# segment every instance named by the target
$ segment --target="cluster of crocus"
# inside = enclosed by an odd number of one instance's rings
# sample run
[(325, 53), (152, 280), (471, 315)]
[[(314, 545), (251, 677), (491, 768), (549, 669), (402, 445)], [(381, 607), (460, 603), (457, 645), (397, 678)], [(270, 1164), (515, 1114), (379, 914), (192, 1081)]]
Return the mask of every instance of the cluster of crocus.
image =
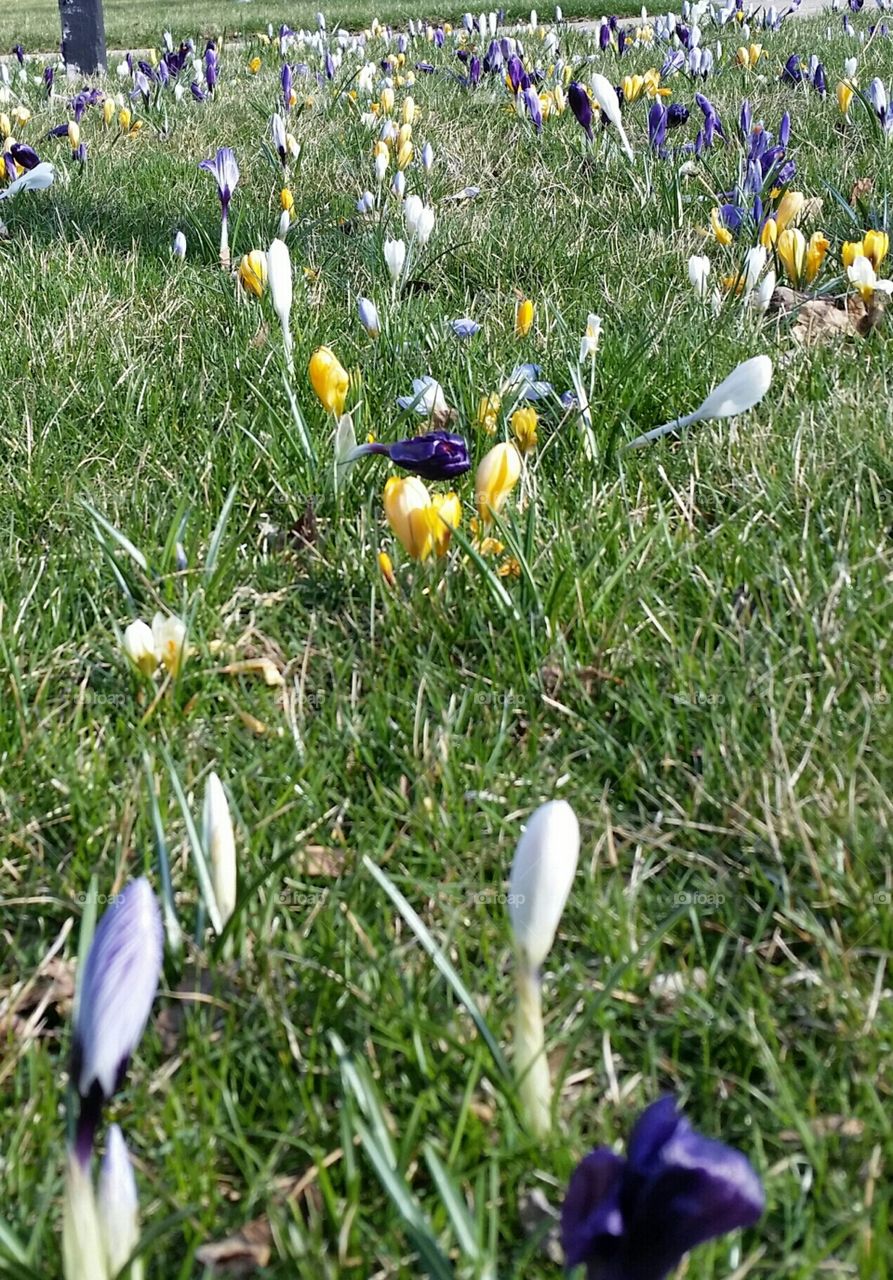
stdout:
[(122, 648), (128, 659), (141, 674), (151, 679), (159, 668), (163, 668), (172, 678), (178, 675), (189, 653), (186, 626), (178, 617), (157, 612), (153, 618), (151, 627), (139, 618), (125, 628), (122, 639)]
[(889, 237), (886, 231), (878, 230), (867, 231), (860, 241), (845, 242), (842, 247), (841, 254), (842, 261), (847, 273), (847, 280), (866, 302), (870, 301), (876, 292), (889, 295), (893, 290), (893, 281), (879, 279), (878, 273), (889, 249)]
[(453, 531), (459, 526), (461, 519), (461, 502), (454, 492), (430, 495), (423, 481), (416, 474), (405, 477), (390, 476), (384, 488), (384, 507), (387, 520), (393, 532), (411, 558), (423, 562), (433, 555), (439, 558), (446, 555)]
[[(110, 1126), (96, 1193), (90, 1164), (104, 1106), (123, 1084), (128, 1064), (143, 1034), (157, 990), (162, 964), (162, 925), (157, 900), (145, 878), (130, 883), (101, 918), (88, 951), (75, 1008), (70, 1082), (79, 1102), (74, 1143), (68, 1150), (63, 1217), (63, 1267), (66, 1280), (117, 1280), (130, 1259), (139, 1239), (137, 1193), (132, 1169), (121, 1130)], [(142, 1268), (134, 1263), (130, 1280), (138, 1280)]]
[(595, 1148), (581, 1162), (573, 1173), (562, 1210), (561, 1230), (567, 1265), (586, 1265), (587, 1280), (664, 1280), (689, 1251), (705, 1241), (755, 1224), (764, 1212), (765, 1198), (760, 1179), (741, 1151), (698, 1133), (678, 1111), (673, 1097), (665, 1097), (648, 1107), (634, 1126), (625, 1159), (608, 1147)]

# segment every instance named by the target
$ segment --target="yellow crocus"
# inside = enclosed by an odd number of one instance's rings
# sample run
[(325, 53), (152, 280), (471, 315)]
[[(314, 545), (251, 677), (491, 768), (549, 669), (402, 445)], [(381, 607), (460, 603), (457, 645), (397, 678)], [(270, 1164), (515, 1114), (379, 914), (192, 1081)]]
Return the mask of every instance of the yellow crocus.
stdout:
[(515, 336), (519, 338), (527, 337), (534, 323), (535, 307), (533, 301), (527, 297), (517, 302), (515, 312)]
[(787, 228), (779, 234), (777, 245), (777, 252), (786, 274), (791, 283), (798, 287), (804, 277), (806, 262), (807, 245), (803, 233), (797, 228)]
[(379, 96), (380, 108), (383, 114), (391, 114), (394, 107), (394, 90), (389, 86), (383, 87)]
[(23, 127), (31, 118), (31, 111), (26, 107), (22, 106), (18, 106), (15, 111), (14, 116), (15, 123), (17, 127)]
[(624, 77), (621, 82), (621, 87), (623, 95), (623, 101), (629, 103), (636, 101), (642, 94), (644, 87), (644, 78), (640, 75), (629, 75)]
[(513, 413), (510, 421), (513, 435), (520, 451), (523, 455), (535, 448), (537, 444), (538, 415), (533, 407), (525, 407), (517, 410)]
[(403, 145), (412, 140), (412, 126), (409, 124), (403, 124), (398, 131), (396, 143), (398, 152)]
[(342, 415), (349, 384), (348, 374), (330, 348), (323, 346), (315, 351), (309, 361), (308, 374), (314, 391), (324, 408), (338, 418)]
[(861, 240), (857, 242), (844, 242), (842, 246), (841, 253), (842, 263), (845, 268), (849, 268), (858, 256), (866, 256), (864, 242)]
[(0, 114), (0, 136), (4, 139), (8, 138), (11, 135), (12, 129), (10, 118), (6, 112)]
[(871, 230), (865, 233), (863, 240), (863, 249), (864, 255), (871, 263), (875, 271), (879, 270), (881, 264), (887, 255), (889, 247), (889, 236), (885, 231)]
[(115, 104), (113, 98), (106, 97), (103, 102), (102, 108), (104, 125), (107, 129), (111, 124), (114, 117), (115, 109)]
[(433, 553), (443, 555), (448, 547), (453, 528), (458, 524), (461, 512), (455, 494), (439, 495), (432, 501), (423, 482), (417, 476), (399, 477), (394, 476), (389, 478), (385, 486), (383, 500), (386, 517), (393, 532), (412, 559), (424, 561)]
[(76, 150), (80, 142), (80, 129), (79, 124), (75, 121), (69, 121), (67, 128), (67, 136), (72, 150)]
[(432, 499), (432, 511), (429, 517), (435, 553), (438, 557), (444, 556), (448, 549), (453, 531), (458, 527), (461, 521), (461, 502), (456, 494), (451, 491), (446, 494), (435, 494)]
[(394, 588), (396, 585), (396, 577), (391, 558), (386, 552), (382, 551), (378, 553), (377, 560), (378, 566), (382, 576), (389, 587)]
[(719, 209), (715, 208), (711, 210), (711, 228), (714, 236), (718, 243), (724, 246), (730, 245), (733, 240), (733, 236), (730, 230), (726, 227), (722, 221)]
[(642, 79), (643, 81), (643, 90), (647, 97), (654, 98), (659, 94), (660, 88), (660, 72), (655, 68), (650, 68), (644, 72)]
[(750, 55), (747, 47), (741, 46), (736, 51), (736, 61), (738, 65), (746, 69), (750, 66)]
[(501, 397), (496, 393), (492, 393), (480, 398), (476, 418), (476, 424), (488, 434), (494, 434), (496, 429), (498, 416), (501, 405)]
[(776, 214), (776, 221), (779, 234), (783, 232), (790, 224), (794, 223), (801, 213), (805, 204), (805, 197), (802, 192), (792, 191), (786, 191), (780, 202)]
[(776, 244), (778, 237), (778, 225), (775, 219), (770, 217), (765, 222), (760, 232), (760, 242), (763, 247), (768, 250), (772, 249)]
[(478, 465), (475, 481), (475, 501), (481, 520), (485, 523), (501, 510), (520, 477), (522, 465), (521, 456), (515, 445), (509, 442), (502, 442), (491, 448)]
[(839, 109), (844, 116), (847, 116), (854, 92), (853, 86), (848, 82), (838, 82), (836, 89), (837, 102)]
[(397, 166), (399, 170), (404, 170), (411, 163), (413, 156), (413, 146), (412, 142), (407, 140), (400, 145), (397, 155)]
[(412, 97), (408, 96), (404, 101), (402, 109), (402, 118), (403, 124), (412, 126), (417, 116), (416, 105)]
[(294, 206), (294, 196), (288, 188), (283, 188), (280, 193), (280, 202), (282, 210), (291, 214)]
[(553, 109), (557, 115), (563, 113), (566, 107), (566, 96), (562, 87), (560, 84), (556, 84), (552, 90)]
[(118, 114), (118, 121), (121, 131), (126, 133), (130, 129), (132, 116), (129, 108), (122, 107)]
[(267, 282), (267, 254), (260, 250), (253, 250), (241, 258), (238, 268), (238, 277), (241, 284), (248, 292), (259, 298), (263, 296)]
[(254, 75), (260, 70), (262, 63), (261, 57), (256, 55), (248, 62), (248, 69), (251, 74)]
[(806, 252), (804, 272), (804, 283), (811, 284), (819, 273), (830, 243), (822, 232), (815, 232), (810, 238), (806, 248)]

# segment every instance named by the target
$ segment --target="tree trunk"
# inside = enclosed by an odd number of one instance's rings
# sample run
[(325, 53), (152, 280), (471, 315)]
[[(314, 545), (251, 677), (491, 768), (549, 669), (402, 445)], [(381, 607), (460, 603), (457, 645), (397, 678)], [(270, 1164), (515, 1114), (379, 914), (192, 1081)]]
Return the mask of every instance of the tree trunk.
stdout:
[(59, 0), (62, 34), (62, 53), (66, 66), (87, 74), (106, 69), (106, 50), (102, 0)]

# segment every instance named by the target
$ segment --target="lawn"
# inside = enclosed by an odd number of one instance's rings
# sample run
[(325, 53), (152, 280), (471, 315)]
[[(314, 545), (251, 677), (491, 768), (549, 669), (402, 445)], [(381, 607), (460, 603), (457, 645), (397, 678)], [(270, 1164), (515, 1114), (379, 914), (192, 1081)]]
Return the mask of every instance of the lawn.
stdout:
[[(393, 72), (396, 122), (416, 102), (406, 186), (435, 209), (434, 231), (392, 283), (383, 244), (407, 234), (390, 167), (371, 213), (356, 211), (373, 173), (386, 45), (370, 41), (367, 88), (350, 47), (328, 81), (317, 48), (291, 47), (288, 62), (309, 64), (287, 121), (301, 152), (283, 175), (268, 122), (282, 106), (278, 44), (221, 49), (218, 88), (204, 102), (156, 88), (131, 103), (136, 132), (90, 105), (79, 122), (86, 162), (49, 129), (70, 120), (67, 85), (47, 101), (39, 58), (2, 104), (20, 139), (57, 167), (53, 186), (0, 201), (0, 534), (0, 1130), (0, 1275), (59, 1276), (73, 976), (80, 938), (130, 879), (145, 874), (167, 908), (165, 970), (148, 1026), (107, 1116), (121, 1125), (135, 1163), (149, 1277), (210, 1276), (201, 1248), (227, 1240), (266, 1277), (560, 1277), (562, 1255), (548, 1229), (576, 1162), (595, 1144), (620, 1144), (645, 1105), (674, 1092), (696, 1128), (745, 1152), (766, 1187), (763, 1219), (690, 1254), (685, 1280), (883, 1280), (889, 1273), (891, 1130), (891, 583), (893, 579), (893, 350), (875, 292), (866, 332), (805, 333), (801, 313), (761, 315), (733, 284), (759, 234), (749, 195), (734, 235), (711, 216), (739, 179), (742, 101), (775, 137), (789, 112), (786, 187), (805, 196), (800, 226), (829, 244), (809, 292), (852, 300), (842, 246), (889, 224), (893, 155), (867, 89), (891, 64), (873, 13), (784, 24), (775, 32), (700, 25), (717, 62), (709, 79), (667, 73), (662, 82), (691, 113), (656, 154), (648, 149), (649, 97), (630, 81), (622, 118), (635, 159), (597, 122), (591, 145), (570, 110), (548, 112), (539, 134), (498, 73), (468, 86), (450, 34), (441, 50), (420, 35)], [(424, 429), (424, 417), (396, 403), (425, 374), (437, 378), (474, 464), (511, 432), (513, 367), (535, 361), (548, 383), (522, 478), (489, 528), (474, 526), (474, 471), (428, 488), (458, 493), (463, 519), (445, 556), (413, 560), (384, 519), (385, 458), (336, 467), (334, 420), (312, 392), (307, 362), (326, 343), (350, 375), (347, 404), (358, 439), (390, 442)], [(550, 1135), (531, 1133), (511, 1070), (515, 971), (506, 901), (513, 850), (535, 807), (558, 796), (573, 805), (583, 834), (579, 864), (544, 974), (545, 1035), (556, 1093)], [(278, 315), (219, 265), (218, 189), (198, 164), (226, 145), (241, 168), (228, 223), (233, 261), (272, 243), (285, 185), (291, 191), (294, 375), (287, 376)], [(235, 828), (240, 900), (222, 939), (212, 930), (193, 828), (211, 770), (221, 777)], [(646, 37), (623, 53), (562, 27), (558, 52), (524, 32), (528, 67), (543, 69), (542, 90), (601, 71), (613, 82), (664, 64), (669, 45)], [(631, 451), (632, 438), (692, 410), (744, 359), (771, 356), (772, 386), (751, 410)], [(121, 650), (121, 632), (159, 610), (187, 619), (189, 654), (176, 679), (139, 675)], [(163, 6), (108, 6), (111, 39), (137, 43)], [(793, 53), (822, 59), (829, 93), (780, 78)], [(726, 134), (698, 156), (684, 148), (706, 124), (695, 93), (708, 95)], [(197, 5), (171, 27), (177, 41), (225, 10)], [(377, 304), (382, 334), (370, 338), (357, 317), (360, 296)], [(591, 427), (563, 394), (577, 376), (588, 395)], [(704, 299), (688, 280), (694, 255), (712, 261)], [(602, 317), (601, 343), (579, 363), (589, 313)], [(834, 90), (846, 73), (860, 86), (843, 117)], [(302, 12), (251, 5), (252, 26)], [(755, 69), (736, 64), (737, 45), (763, 43)], [(529, 333), (515, 332), (518, 299), (536, 304)], [(489, 435), (478, 404), (503, 388)], [(779, 209), (783, 186), (764, 187), (763, 217)], [(481, 329), (463, 340), (450, 323), (468, 315)]]

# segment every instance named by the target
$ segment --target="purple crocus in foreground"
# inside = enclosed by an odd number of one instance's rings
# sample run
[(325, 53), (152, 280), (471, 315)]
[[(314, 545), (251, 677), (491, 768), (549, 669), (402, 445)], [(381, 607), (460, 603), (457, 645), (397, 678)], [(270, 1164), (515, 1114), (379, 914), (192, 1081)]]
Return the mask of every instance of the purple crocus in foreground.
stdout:
[(98, 924), (87, 956), (74, 1021), (71, 1080), (81, 1099), (75, 1151), (82, 1164), (87, 1162), (103, 1104), (111, 1098), (121, 1084), (130, 1058), (142, 1035), (154, 1001), (161, 971), (163, 944), (161, 916), (153, 890), (144, 877), (130, 883), (108, 908)]
[(589, 141), (593, 140), (592, 123), (592, 104), (585, 88), (576, 81), (572, 81), (568, 86), (567, 95), (568, 104), (574, 116), (585, 132)]
[(233, 149), (226, 147), (218, 148), (215, 158), (202, 161), (199, 168), (212, 174), (217, 182), (222, 215), (220, 249), (220, 261), (222, 266), (228, 267), (230, 259), (228, 236), (228, 213), (231, 197), (239, 179), (239, 170)]
[(377, 442), (361, 445), (353, 449), (347, 460), (352, 461), (362, 456), (373, 454), (387, 456), (392, 463), (429, 481), (447, 480), (464, 473), (471, 468), (467, 444), (463, 437), (446, 432), (436, 431), (390, 443)]
[(646, 1109), (633, 1128), (626, 1159), (604, 1146), (591, 1151), (574, 1170), (562, 1211), (562, 1239), (568, 1266), (587, 1264), (587, 1280), (664, 1280), (690, 1249), (707, 1240), (756, 1223), (764, 1209), (764, 1193), (759, 1177), (741, 1151), (698, 1134), (676, 1109), (674, 1098), (666, 1096)]

